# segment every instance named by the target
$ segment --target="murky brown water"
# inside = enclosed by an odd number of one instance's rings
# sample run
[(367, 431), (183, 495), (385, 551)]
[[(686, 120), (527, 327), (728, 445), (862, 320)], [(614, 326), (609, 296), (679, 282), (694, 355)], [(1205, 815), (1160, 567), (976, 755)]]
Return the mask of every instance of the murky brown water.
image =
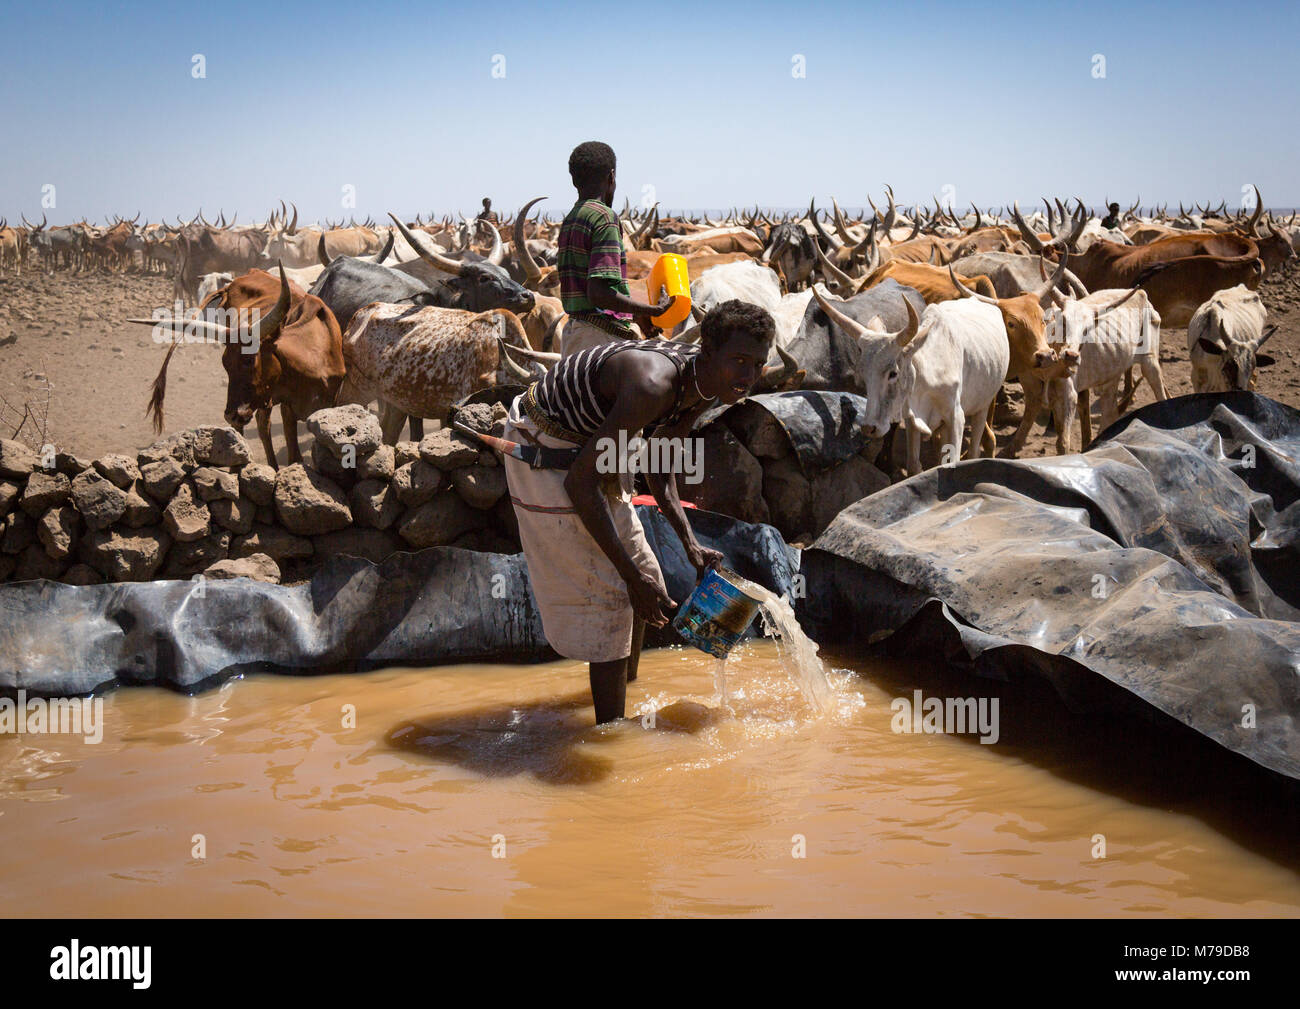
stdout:
[[(104, 742), (92, 746), (70, 736), (0, 736), (0, 905), (7, 916), (240, 915), (1193, 915), (1300, 915), (1297, 829), (1278, 820), (1279, 797), (1268, 782), (1204, 748), (1148, 738), (1149, 728), (1069, 716), (1049, 695), (943, 672), (828, 657), (839, 696), (835, 714), (812, 720), (796, 688), (778, 669), (772, 643), (749, 643), (727, 672), (732, 713), (714, 708), (712, 659), (682, 648), (645, 653), (628, 707), (658, 706), (655, 723), (593, 728), (584, 666), (569, 661), (530, 666), (465, 666), (328, 677), (250, 677), (194, 699), (136, 687), (106, 697)], [(976, 683), (1000, 697), (1001, 740), (992, 746), (968, 736), (894, 734), (890, 699), (921, 687), (929, 694), (970, 695)], [(1106, 858), (1091, 857), (1096, 833), (1106, 836)], [(190, 855), (196, 833), (206, 837), (206, 858)], [(344, 705), (356, 705), (356, 728), (343, 728)], [(807, 857), (794, 857), (800, 834)]]

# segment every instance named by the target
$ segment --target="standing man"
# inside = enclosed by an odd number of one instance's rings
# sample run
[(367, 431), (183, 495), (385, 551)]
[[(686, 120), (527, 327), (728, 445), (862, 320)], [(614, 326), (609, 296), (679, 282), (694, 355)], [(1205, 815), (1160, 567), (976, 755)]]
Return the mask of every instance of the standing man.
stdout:
[(606, 143), (591, 141), (578, 145), (569, 156), (569, 172), (579, 198), (564, 219), (558, 238), (558, 269), (563, 307), (570, 317), (563, 332), (561, 352), (564, 357), (610, 341), (637, 339), (630, 322), (637, 317), (643, 333), (650, 331), (649, 317), (663, 314), (671, 306), (673, 298), (666, 294), (656, 306), (632, 299), (627, 284), (626, 257), (619, 220), (612, 208), (616, 185), (614, 152)]
[(1101, 227), (1112, 230), (1120, 228), (1120, 207), (1118, 203), (1110, 203), (1107, 208), (1109, 212), (1107, 217), (1103, 218), (1101, 222)]
[(485, 197), (482, 201), (482, 209), (476, 216), (476, 220), (481, 220), (493, 224), (498, 223), (498, 218), (495, 212), (491, 211), (491, 199)]
[[(758, 381), (775, 336), (775, 321), (762, 307), (734, 300), (717, 305), (702, 322), (700, 346), (655, 339), (639, 341), (616, 338), (562, 358), (546, 375), (513, 400), (503, 438), (543, 450), (532, 466), (509, 455), (503, 461), (533, 590), (548, 642), (562, 657), (589, 662), (589, 679), (597, 724), (624, 717), (626, 683), (635, 677), (646, 622), (661, 628), (671, 620), (678, 604), (669, 596), (657, 560), (615, 466), (609, 463), (641, 428), (653, 428), (652, 437), (702, 460), (702, 446), (689, 436), (695, 420), (710, 405), (741, 400)], [(688, 560), (700, 575), (722, 560), (722, 555), (699, 544), (681, 506), (674, 472), (649, 472), (646, 479), (664, 515), (680, 539)]]

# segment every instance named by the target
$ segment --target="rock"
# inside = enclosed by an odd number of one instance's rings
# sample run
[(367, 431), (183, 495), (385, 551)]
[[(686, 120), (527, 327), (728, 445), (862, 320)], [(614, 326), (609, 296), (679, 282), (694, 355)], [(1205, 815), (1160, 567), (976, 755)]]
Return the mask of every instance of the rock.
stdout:
[(506, 493), (507, 485), (504, 469), (500, 467), (485, 467), (481, 465), (453, 470), (451, 474), (452, 487), (461, 498), (472, 507), (479, 509), (489, 509)]
[(219, 526), (241, 535), (251, 532), (255, 519), (256, 506), (246, 498), (232, 500), (223, 498), (210, 503), (209, 510), (213, 521)]
[(363, 459), (369, 456), (377, 450), (382, 440), (382, 430), (378, 420), (363, 404), (350, 404), (342, 406), (318, 410), (307, 418), (307, 426), (316, 439), (315, 443), (330, 453), (336, 461), (344, 461), (345, 447), (350, 446), (355, 454), (352, 461), (352, 469)]
[(817, 475), (811, 482), (811, 527), (809, 531), (815, 536), (820, 534), (845, 507), (889, 485), (889, 477), (859, 455), (855, 455), (836, 466)]
[(475, 403), (460, 408), (456, 411), (454, 420), (474, 431), (482, 433), (491, 433), (495, 418), (493, 410), (493, 404)]
[(263, 553), (282, 564), (285, 560), (311, 557), (314, 551), (313, 542), (308, 538), (297, 536), (277, 526), (271, 525), (255, 525), (251, 534), (236, 537), (231, 543), (230, 554), (232, 558), (246, 557), (256, 553)]
[(276, 519), (274, 505), (257, 505), (255, 511), (255, 522), (266, 525), (271, 525), (275, 523)]
[(478, 461), (479, 445), (451, 429), (444, 428), (435, 431), (425, 436), (419, 443), (419, 452), (421, 460), (442, 470), (451, 470), (459, 467), (473, 465)]
[(94, 461), (93, 465), (96, 471), (109, 480), (120, 489), (126, 490), (142, 475), (135, 461), (126, 455), (118, 454), (109, 454)]
[(280, 568), (270, 556), (262, 553), (254, 553), (245, 557), (223, 559), (209, 566), (204, 572), (205, 577), (215, 579), (227, 579), (243, 577), (258, 581), (274, 584), (280, 583)]
[(329, 449), (323, 446), (319, 441), (312, 445), (311, 454), (312, 466), (319, 473), (338, 484), (345, 490), (351, 487), (355, 483), (357, 471), (354, 458), (352, 466), (348, 466), (332, 455)]
[(132, 531), (128, 534), (113, 530), (93, 529), (83, 537), (79, 552), (82, 560), (110, 581), (149, 581), (159, 569), (172, 541), (165, 529), (157, 526)]
[(39, 458), (36, 453), (20, 442), (6, 439), (0, 439), (0, 476), (21, 478), (29, 475), (38, 468)]
[(60, 580), (67, 584), (84, 586), (102, 584), (104, 579), (95, 569), (84, 563), (78, 562), (71, 567), (61, 576)]
[(194, 542), (206, 536), (210, 532), (211, 518), (207, 505), (195, 500), (195, 495), (190, 484), (187, 482), (182, 484), (164, 511), (163, 521), (168, 533), (179, 542)]
[(277, 516), (290, 532), (308, 536), (329, 532), (351, 525), (352, 518), (345, 493), (337, 484), (317, 472), (299, 464), (293, 464), (278, 471), (274, 497)]
[(88, 469), (94, 464), (89, 460), (80, 458), (70, 453), (62, 452), (57, 452), (55, 456), (55, 470), (71, 478)]
[(389, 481), (393, 476), (396, 468), (394, 447), (389, 445), (380, 445), (373, 454), (359, 462), (356, 471), (357, 480), (378, 480)]
[(71, 482), (65, 474), (56, 472), (51, 475), (41, 470), (31, 474), (22, 493), (20, 506), (27, 514), (35, 518), (40, 516), (49, 509), (62, 505), (71, 498)]
[(403, 506), (392, 486), (386, 481), (375, 479), (359, 481), (353, 488), (349, 497), (349, 501), (354, 520), (358, 526), (383, 530), (388, 528), (396, 521), (403, 511)]
[(0, 481), (0, 518), (6, 516), (23, 494), (25, 485), (12, 481)]
[(239, 498), (240, 490), (239, 479), (235, 473), (206, 466), (195, 469), (191, 475), (198, 497), (208, 503), (222, 499), (233, 501)]
[(421, 459), (398, 468), (395, 472), (391, 485), (401, 503), (409, 507), (417, 507), (426, 503), (443, 487), (445, 481), (441, 471), (429, 463)]
[(0, 583), (10, 579), (17, 565), (18, 558), (12, 555), (0, 553)]
[(138, 528), (159, 523), (162, 517), (161, 508), (147, 496), (144, 482), (142, 477), (128, 489), (126, 507), (121, 520), (122, 524), (130, 528)]
[(402, 538), (417, 549), (433, 546), (449, 544), (464, 532), (485, 526), (487, 521), (486, 513), (470, 507), (451, 491), (445, 491), (426, 503), (408, 513), (399, 524), (398, 531)]
[(25, 581), (37, 579), (57, 579), (69, 565), (67, 559), (51, 557), (45, 548), (36, 544), (30, 544), (18, 557), (18, 561), (13, 574), (13, 581)]
[(735, 406), (725, 414), (725, 423), (751, 455), (763, 459), (777, 459), (792, 454), (793, 447), (786, 432), (772, 414), (758, 404), (751, 402), (743, 402)]
[(807, 534), (812, 526), (811, 503), (811, 487), (800, 468), (796, 458), (793, 454), (780, 459), (766, 460), (762, 463), (763, 475), (763, 496), (769, 509), (770, 521), (788, 542)]
[(276, 475), (276, 470), (269, 465), (260, 463), (250, 463), (242, 468), (239, 473), (240, 492), (257, 506), (272, 505), (274, 498)]
[(93, 469), (88, 469), (77, 475), (71, 482), (71, 499), (90, 529), (105, 529), (122, 516), (126, 509), (127, 497), (123, 491)]
[(36, 534), (36, 523), (32, 517), (21, 511), (13, 511), (5, 518), (0, 536), (0, 553), (17, 555), (34, 542)]
[(364, 558), (378, 564), (390, 554), (407, 549), (406, 544), (394, 533), (372, 528), (348, 528), (312, 538), (316, 557), (324, 557), (345, 554)]
[(478, 465), (488, 467), (496, 467), (500, 465), (499, 458), (496, 452), (485, 447), (479, 450), (479, 458)]
[(418, 442), (413, 441), (399, 441), (394, 447), (395, 457), (393, 462), (396, 469), (420, 458)]
[[(753, 456), (725, 424), (715, 423), (707, 426), (704, 431), (693, 436), (703, 439), (703, 458), (696, 457), (697, 474), (678, 473), (676, 482), (681, 499), (691, 501), (701, 508), (726, 514), (747, 522), (769, 522), (771, 518), (768, 505), (764, 498), (764, 470), (758, 459)], [(694, 474), (703, 477), (698, 483), (687, 482)]]
[(168, 578), (180, 577), (187, 578), (203, 571), (212, 564), (227, 557), (233, 538), (228, 530), (215, 529), (206, 536), (198, 540), (174, 543), (169, 551), (163, 571), (163, 577)]
[(193, 451), (195, 463), (202, 465), (221, 466), (239, 468), (249, 463), (251, 456), (247, 443), (241, 434), (230, 427), (221, 425), (206, 425), (193, 429)]
[(148, 464), (170, 458), (181, 464), (187, 472), (199, 465), (195, 453), (196, 433), (192, 429), (174, 433), (137, 452), (137, 464), (142, 467)]
[(71, 554), (76, 544), (76, 538), (80, 525), (80, 517), (74, 508), (69, 505), (63, 505), (49, 510), (37, 523), (37, 535), (47, 554), (54, 559), (63, 559)]
[(141, 479), (147, 494), (157, 502), (162, 503), (168, 502), (183, 481), (186, 470), (178, 461), (169, 455), (160, 460), (146, 463), (140, 467)]

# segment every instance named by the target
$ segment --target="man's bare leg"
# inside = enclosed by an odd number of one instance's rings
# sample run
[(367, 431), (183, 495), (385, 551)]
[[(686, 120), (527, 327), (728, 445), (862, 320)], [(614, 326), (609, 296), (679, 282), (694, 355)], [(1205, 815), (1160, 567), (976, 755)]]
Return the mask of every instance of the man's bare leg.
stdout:
[(639, 617), (634, 617), (630, 654), (627, 660), (627, 672), (626, 679), (628, 683), (635, 681), (638, 673), (639, 659), (643, 646), (645, 627), (645, 620)]
[(601, 662), (590, 662), (589, 667), (589, 680), (597, 724), (623, 719), (625, 712), (627, 664), (629, 659), (625, 658)]

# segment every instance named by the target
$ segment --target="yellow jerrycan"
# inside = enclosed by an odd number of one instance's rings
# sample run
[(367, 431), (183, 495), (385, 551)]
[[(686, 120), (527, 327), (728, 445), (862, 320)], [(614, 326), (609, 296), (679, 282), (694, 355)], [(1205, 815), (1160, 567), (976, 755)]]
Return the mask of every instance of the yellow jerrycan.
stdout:
[(663, 329), (670, 329), (690, 316), (691, 304), (687, 260), (679, 254), (665, 253), (656, 261), (646, 281), (649, 304), (657, 304), (663, 291), (677, 298), (664, 315), (652, 317), (652, 323)]

